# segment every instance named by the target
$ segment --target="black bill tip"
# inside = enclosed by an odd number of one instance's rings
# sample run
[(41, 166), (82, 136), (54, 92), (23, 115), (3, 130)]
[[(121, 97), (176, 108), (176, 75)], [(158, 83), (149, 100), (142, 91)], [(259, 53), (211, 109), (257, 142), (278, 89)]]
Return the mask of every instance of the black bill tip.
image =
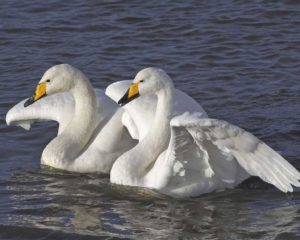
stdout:
[(25, 101), (27, 102), (24, 103), (24, 107), (26, 107), (32, 104), (42, 98), (46, 97), (47, 95), (48, 94), (43, 94), (45, 95), (42, 95), (39, 99), (35, 100), (35, 95), (34, 95)]
[(25, 104), (24, 102), (24, 107), (26, 107), (34, 103), (35, 101), (34, 100), (34, 96), (33, 96), (26, 100)]
[(139, 97), (139, 94), (137, 94), (129, 98), (128, 96), (129, 94), (129, 88), (124, 95), (118, 102), (119, 105), (122, 106), (123, 106), (135, 99), (135, 98)]

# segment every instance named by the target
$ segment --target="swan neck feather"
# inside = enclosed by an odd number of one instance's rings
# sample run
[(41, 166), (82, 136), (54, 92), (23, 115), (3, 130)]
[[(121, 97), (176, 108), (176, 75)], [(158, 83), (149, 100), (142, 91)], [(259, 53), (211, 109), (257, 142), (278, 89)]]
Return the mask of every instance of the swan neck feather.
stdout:
[(93, 88), (91, 84), (88, 79), (84, 76), (80, 76), (74, 80), (75, 82), (74, 87), (70, 91), (74, 98), (75, 102), (75, 109), (73, 118), (62, 133), (52, 140), (43, 151), (42, 159), (42, 163), (55, 167), (62, 168), (66, 169), (68, 165), (72, 163), (76, 159), (91, 137), (96, 124), (96, 113), (95, 109), (97, 108), (96, 96)]
[(174, 87), (170, 84), (159, 90), (156, 94), (158, 98), (154, 121), (151, 129), (146, 137), (135, 147), (126, 153), (121, 156), (115, 163), (111, 171), (111, 181), (115, 183), (119, 183), (129, 185), (143, 185), (143, 178), (146, 174), (150, 166), (155, 162), (158, 157), (166, 148), (169, 140), (170, 134), (170, 119), (172, 114), (173, 102), (173, 97)]

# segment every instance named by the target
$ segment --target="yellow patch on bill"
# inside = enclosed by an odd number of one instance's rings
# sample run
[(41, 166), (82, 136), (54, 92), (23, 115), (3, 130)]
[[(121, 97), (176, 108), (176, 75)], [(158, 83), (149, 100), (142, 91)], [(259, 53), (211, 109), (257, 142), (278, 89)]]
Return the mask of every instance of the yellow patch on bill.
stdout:
[(36, 89), (34, 97), (34, 101), (36, 101), (42, 97), (46, 94), (46, 82), (44, 82), (39, 84), (38, 84)]
[(130, 98), (138, 94), (139, 94), (138, 84), (140, 83), (133, 83), (135, 84), (131, 84), (129, 90), (128, 94), (128, 98)]

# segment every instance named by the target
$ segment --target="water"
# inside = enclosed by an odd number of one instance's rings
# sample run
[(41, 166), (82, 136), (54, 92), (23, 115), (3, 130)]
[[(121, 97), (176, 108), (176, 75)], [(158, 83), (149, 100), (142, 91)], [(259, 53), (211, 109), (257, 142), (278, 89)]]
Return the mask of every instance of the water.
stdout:
[(43, 147), (55, 136), (57, 127), (55, 123), (38, 123), (29, 132), (17, 127), (6, 127), (5, 114), (10, 107), (31, 94), (42, 73), (51, 66), (62, 62), (71, 64), (84, 71), (96, 88), (103, 88), (114, 81), (131, 78), (141, 69), (148, 66), (157, 66), (165, 69), (173, 78), (177, 87), (185, 91), (201, 103), (211, 117), (223, 119), (247, 129), (281, 153), (300, 170), (300, 131), (300, 6), (299, 1), (187, 1), (183, 2), (171, 1), (61, 1), (57, 0), (37, 1), (2, 0), (0, 7), (0, 159), (0, 238), (7, 239), (217, 239), (300, 239), (300, 191), (287, 195), (255, 178), (248, 180), (236, 189), (185, 200), (177, 200), (142, 189), (121, 187), (110, 184), (107, 176), (92, 174), (78, 174), (55, 170), (40, 166), (40, 157)]

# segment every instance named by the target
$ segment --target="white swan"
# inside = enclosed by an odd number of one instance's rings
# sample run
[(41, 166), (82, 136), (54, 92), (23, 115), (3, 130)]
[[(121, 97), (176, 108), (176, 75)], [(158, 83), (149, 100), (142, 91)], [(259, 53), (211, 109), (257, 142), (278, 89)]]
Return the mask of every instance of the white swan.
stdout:
[(122, 123), (124, 111), (100, 90), (94, 91), (89, 81), (85, 75), (77, 69), (67, 64), (61, 64), (50, 68), (44, 74), (37, 87), (34, 97), (22, 101), (14, 107), (10, 109), (6, 116), (6, 121), (8, 125), (19, 125), (28, 129), (33, 121), (54, 120), (59, 123), (59, 127), (58, 136), (47, 145), (42, 154), (41, 163), (56, 168), (78, 172), (96, 172), (109, 173), (112, 165), (116, 158), (136, 144), (136, 141), (132, 139)]
[[(37, 89), (37, 94), (41, 96), (36, 98), (34, 104), (28, 104), (34, 102), (33, 98), (23, 100), (10, 109), (6, 116), (6, 121), (8, 125), (18, 125), (26, 129), (30, 128), (33, 122), (38, 121), (53, 120), (59, 123), (58, 136), (54, 141), (58, 146), (49, 147), (54, 143), (49, 144), (44, 151), (42, 157), (42, 164), (70, 171), (83, 172), (96, 172), (109, 173), (112, 165), (118, 156), (132, 147), (138, 142), (132, 139), (138, 140), (144, 138), (152, 123), (155, 111), (157, 98), (152, 94), (126, 105), (126, 112), (108, 97), (99, 89), (95, 89), (95, 93), (86, 77), (78, 70), (67, 64), (62, 64), (50, 68), (43, 76)], [(197, 111), (202, 113), (203, 117), (207, 116), (205, 112), (199, 104), (190, 97), (179, 90), (175, 90), (174, 113), (176, 115), (182, 113), (187, 109), (191, 111)], [(124, 94), (130, 85), (132, 81), (121, 81), (111, 84), (106, 90), (106, 94), (116, 101)], [(46, 87), (47, 98), (42, 97)], [(96, 92), (96, 105), (93, 100)], [(93, 126), (95, 120), (97, 127)], [(24, 107), (25, 101), (28, 106)], [(87, 135), (93, 134), (90, 138)], [(78, 140), (80, 143), (73, 142)]]
[(236, 126), (220, 120), (205, 118), (199, 118), (196, 113), (188, 113), (172, 118), (172, 108), (174, 97), (174, 89), (172, 81), (168, 75), (162, 70), (154, 68), (148, 68), (139, 72), (125, 95), (118, 101), (122, 106), (135, 98), (153, 93), (157, 94), (157, 108), (152, 126), (146, 137), (133, 148), (119, 157), (113, 165), (110, 175), (111, 183), (145, 187), (155, 189), (162, 193), (178, 197), (196, 196), (216, 190), (234, 187), (251, 175), (257, 176), (267, 182), (272, 184), (284, 192), (293, 191), (292, 185), (299, 187), (300, 173), (277, 153), (250, 133)]

